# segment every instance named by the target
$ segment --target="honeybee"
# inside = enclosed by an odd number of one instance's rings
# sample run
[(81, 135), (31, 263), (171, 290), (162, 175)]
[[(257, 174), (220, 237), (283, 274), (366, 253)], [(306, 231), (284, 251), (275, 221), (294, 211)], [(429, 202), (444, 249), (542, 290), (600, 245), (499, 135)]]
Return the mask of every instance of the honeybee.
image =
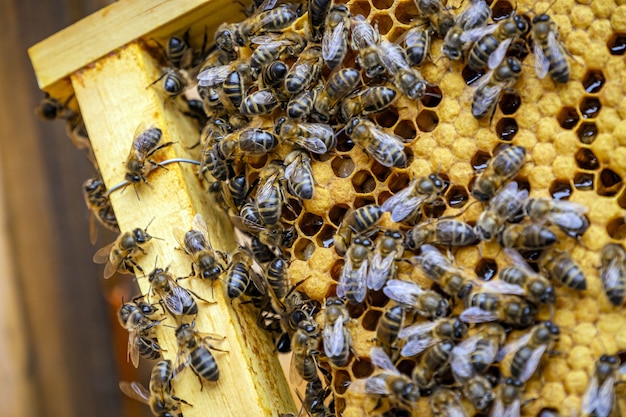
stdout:
[(237, 72), (242, 79), (244, 83), (248, 83), (252, 81), (253, 77), (253, 73), (249, 63), (241, 61), (236, 61), (223, 65), (213, 66), (203, 69), (198, 73), (197, 78), (199, 87), (212, 87), (221, 85), (226, 80), (228, 76), (234, 72)]
[(498, 359), (508, 364), (508, 370), (511, 376), (523, 383), (529, 380), (535, 372), (545, 352), (551, 348), (558, 339), (560, 335), (560, 330), (558, 326), (551, 321), (547, 321), (534, 326), (528, 333), (516, 340), (506, 345), (499, 353)]
[[(162, 135), (161, 129), (154, 127), (150, 127), (146, 129), (142, 129), (142, 124), (137, 129), (133, 141), (130, 152), (125, 163), (125, 179), (131, 183), (136, 184), (142, 181), (147, 183), (146, 177), (150, 170), (146, 164), (146, 160), (159, 149), (169, 146), (174, 142), (169, 142), (159, 145)], [(153, 165), (158, 166), (157, 162), (149, 161)]]
[(461, 402), (459, 394), (452, 390), (444, 388), (437, 388), (429, 398), (429, 403), (434, 417), (468, 417)]
[(543, 198), (532, 198), (527, 200), (524, 209), (527, 215), (534, 221), (543, 221), (547, 220), (551, 223), (557, 226), (570, 237), (579, 237), (589, 228), (589, 222), (585, 216), (587, 209), (584, 205), (573, 202)]
[(423, 204), (428, 204), (432, 203), (445, 191), (446, 183), (438, 174), (431, 174), (427, 177), (422, 177), (414, 180), (405, 188), (401, 190), (386, 200), (381, 207), (382, 210), (391, 213), (391, 220), (395, 222), (401, 222), (406, 221), (410, 224), (420, 217), (420, 210)]
[(93, 261), (99, 264), (106, 263), (104, 270), (104, 278), (108, 280), (116, 271), (125, 274), (134, 273), (136, 269), (143, 273), (142, 267), (137, 263), (136, 258), (142, 254), (146, 253), (143, 247), (153, 237), (146, 232), (151, 222), (144, 229), (136, 228), (129, 232), (121, 233), (115, 241), (103, 247), (96, 252), (93, 257)]
[(379, 206), (375, 204), (370, 204), (350, 211), (346, 214), (333, 238), (335, 248), (338, 254), (342, 256), (346, 253), (347, 248), (352, 239), (352, 234), (361, 234), (373, 228), (378, 222), (382, 216), (383, 212)]
[(264, 225), (274, 225), (278, 223), (282, 214), (282, 204), (288, 201), (281, 183), (284, 174), (284, 168), (274, 165), (269, 165), (260, 172), (259, 179), (259, 185), (254, 199), (254, 203), (257, 210), (260, 222)]
[(317, 323), (311, 319), (305, 319), (299, 322), (296, 332), (293, 336), (291, 344), (293, 351), (290, 368), (290, 380), (294, 383), (301, 379), (307, 381), (311, 381), (318, 378), (316, 358), (318, 354), (318, 348), (320, 333)]
[(378, 347), (372, 347), (370, 351), (370, 358), (373, 364), (383, 372), (374, 375), (367, 378), (364, 388), (365, 393), (390, 398), (392, 402), (409, 407), (414, 408), (416, 403), (419, 399), (419, 387), (407, 376), (399, 372), (382, 348)]
[(429, 347), (421, 357), (419, 362), (413, 370), (412, 375), (413, 380), (423, 389), (428, 389), (433, 387), (436, 383), (435, 378), (442, 373), (448, 368), (450, 357), (454, 344), (448, 340), (443, 340)]
[(204, 335), (195, 330), (195, 321), (191, 323), (183, 323), (176, 329), (175, 334), (178, 345), (178, 350), (175, 369), (178, 371), (185, 367), (190, 366), (199, 379), (202, 386), (203, 380), (212, 381), (217, 381), (219, 378), (219, 369), (216, 361), (210, 350), (224, 351), (215, 347), (208, 343), (209, 339), (223, 340), (223, 337), (217, 337), (214, 335)]
[(260, 36), (253, 37), (250, 43), (258, 45), (250, 57), (250, 64), (253, 69), (258, 69), (275, 61), (282, 57), (283, 55), (296, 56), (303, 51), (307, 43), (305, 38), (297, 32), (292, 31), (288, 31), (280, 34), (270, 33)]
[(85, 201), (90, 213), (89, 230), (91, 243), (94, 244), (97, 238), (96, 220), (108, 229), (116, 232), (120, 231), (113, 208), (109, 199), (103, 179), (98, 174), (94, 177), (86, 180), (83, 184), (83, 194)]
[(307, 0), (308, 8), (308, 37), (313, 42), (319, 42), (322, 38), (324, 31), (324, 24), (332, 4), (332, 0)]
[(149, 85), (150, 86), (155, 84), (161, 80), (163, 80), (162, 85), (163, 90), (169, 98), (174, 98), (184, 93), (191, 81), (187, 71), (176, 68), (170, 68)]
[(236, 155), (252, 155), (254, 156), (263, 155), (275, 149), (278, 145), (278, 138), (272, 132), (257, 128), (246, 128), (227, 135), (217, 144), (219, 151), (224, 158), (228, 160), (232, 159)]
[(232, 178), (226, 182), (222, 182), (222, 194), (229, 207), (237, 211), (246, 203), (246, 200), (250, 191), (250, 188), (245, 175), (239, 175)]
[(495, 112), (496, 106), (503, 92), (514, 84), (519, 78), (522, 68), (521, 63), (516, 57), (508, 57), (489, 74), (485, 75), (476, 88), (471, 104), (473, 116), (479, 120), (485, 118), (488, 114), (492, 117)]
[(317, 380), (310, 381), (306, 384), (304, 399), (302, 401), (302, 409), (312, 417), (335, 417), (335, 413), (330, 410), (331, 409), (324, 404), (325, 399), (331, 394), (331, 390), (329, 386), (324, 388), (320, 379), (315, 379)]
[(431, 245), (425, 244), (421, 246), (421, 254), (415, 258), (415, 262), (426, 275), (441, 287), (444, 292), (450, 296), (462, 299), (467, 295), (472, 288), (473, 284), (471, 280), (466, 277), (466, 273), (460, 269), (455, 267), (440, 251)]
[(364, 116), (381, 111), (391, 105), (396, 99), (398, 94), (396, 89), (388, 86), (368, 86), (346, 97), (341, 101), (340, 110), (340, 114), (343, 121), (347, 121), (356, 116)]
[(154, 328), (163, 320), (157, 320), (152, 318), (158, 310), (154, 306), (143, 301), (137, 302), (134, 299), (132, 302), (124, 303), (118, 311), (117, 317), (122, 327), (129, 332), (128, 346), (127, 353), (134, 367), (138, 367), (140, 356), (153, 361), (161, 356), (161, 349), (154, 334)]
[(274, 61), (262, 67), (260, 77), (263, 87), (266, 88), (274, 89), (274, 95), (282, 99), (279, 92), (289, 69), (285, 63), (281, 61)]
[(500, 416), (520, 417), (521, 397), (523, 393), (524, 384), (520, 381), (509, 377), (500, 385), (498, 394), (494, 402), (490, 415), (494, 417)]
[(479, 411), (485, 411), (489, 408), (495, 397), (492, 384), (487, 378), (481, 375), (474, 375), (466, 381), (462, 383), (462, 392), (466, 399)]
[(499, 352), (506, 340), (506, 334), (504, 329), (499, 323), (487, 323), (481, 327), (478, 333), (464, 340), (453, 349), (450, 362), (453, 374), (456, 381), (462, 384), (477, 374), (484, 374), (492, 364), (496, 361)]
[(479, 240), (473, 227), (464, 222), (452, 219), (444, 219), (433, 222), (419, 224), (409, 231), (406, 235), (405, 243), (408, 249), (415, 250), (427, 243), (432, 243), (443, 246), (466, 246), (474, 244)]
[(358, 143), (380, 164), (387, 167), (405, 167), (407, 163), (407, 159), (402, 141), (399, 137), (386, 132), (369, 120), (355, 117), (350, 120), (346, 127), (346, 133), (353, 140)]
[(370, 262), (369, 271), (367, 278), (367, 287), (375, 291), (380, 290), (388, 279), (392, 279), (396, 276), (397, 263), (402, 257), (404, 250), (402, 243), (404, 239), (402, 233), (396, 230), (387, 230), (382, 237), (378, 238), (376, 249)]
[(170, 360), (163, 360), (156, 363), (152, 370), (148, 391), (141, 383), (122, 381), (119, 384), (120, 390), (129, 397), (150, 406), (151, 411), (155, 417), (181, 417), (184, 415), (180, 411), (180, 403), (190, 405), (188, 402), (176, 396), (172, 395), (171, 380), (173, 376), (172, 364)]
[(465, 33), (465, 39), (469, 42), (476, 42), (469, 52), (468, 61), (468, 67), (474, 71), (477, 71), (487, 66), (491, 69), (498, 67), (504, 58), (509, 46), (513, 40), (525, 35), (529, 31), (529, 27), (528, 23), (522, 15), (514, 15), (503, 20), (496, 24), (490, 25)]
[(460, 316), (461, 320), (470, 323), (478, 323), (494, 321), (499, 321), (519, 327), (527, 327), (535, 321), (536, 308), (518, 296), (498, 293), (482, 292), (473, 292), (466, 300), (466, 308)]
[(309, 45), (298, 57), (296, 61), (289, 70), (285, 79), (285, 88), (289, 94), (294, 95), (307, 88), (318, 80), (321, 72), (323, 62), (322, 51), (321, 47)]
[(617, 378), (622, 375), (626, 374), (626, 365), (620, 365), (620, 361), (618, 356), (604, 354), (598, 359), (595, 365), (595, 371), (583, 396), (582, 403), (582, 413), (589, 415), (594, 415), (600, 417), (608, 417), (612, 415), (614, 408), (618, 406), (616, 401), (614, 388)]
[(556, 294), (554, 288), (548, 279), (532, 270), (520, 254), (513, 249), (505, 248), (505, 252), (513, 265), (505, 267), (499, 271), (499, 280), (493, 280), (485, 283), (482, 287), (488, 291), (508, 293), (522, 296), (536, 304), (553, 304), (556, 299)]
[(261, 89), (246, 96), (241, 103), (239, 110), (244, 116), (253, 116), (270, 114), (279, 105), (278, 100), (274, 93), (271, 89)]
[(601, 263), (600, 270), (600, 275), (605, 293), (610, 302), (615, 306), (620, 306), (624, 303), (624, 298), (626, 278), (626, 252), (623, 246), (619, 244), (609, 243), (604, 246), (600, 253), (600, 259)]
[(346, 54), (348, 46), (348, 38), (350, 26), (350, 13), (348, 9), (345, 5), (334, 5), (326, 16), (325, 27), (322, 40), (322, 57), (330, 69), (335, 68), (338, 64), (342, 62)]
[(293, 120), (300, 121), (307, 119), (312, 111), (316, 94), (314, 90), (306, 89), (295, 95), (288, 102), (286, 111), (289, 118)]
[(266, 269), (266, 279), (274, 294), (278, 300), (282, 300), (289, 294), (290, 281), (288, 273), (288, 267), (289, 265), (287, 261), (279, 257), (271, 260)]
[(301, 199), (306, 200), (312, 199), (314, 194), (314, 185), (315, 181), (312, 173), (311, 164), (311, 158), (305, 152), (298, 150), (294, 150), (285, 157), (284, 164), (286, 165), (285, 170), (285, 177), (287, 180), (288, 191), (293, 195)]
[(150, 290), (149, 293), (158, 295), (161, 300), (162, 305), (173, 315), (177, 317), (185, 315), (197, 315), (198, 311), (198, 307), (193, 295), (200, 299), (195, 293), (178, 285), (176, 281), (168, 271), (168, 268), (164, 269), (156, 267), (149, 275)]
[(491, 16), (491, 9), (485, 0), (472, 0), (470, 4), (456, 17), (454, 25), (448, 32), (445, 37), (442, 47), (442, 53), (451, 60), (458, 60), (463, 57), (465, 48), (469, 43), (465, 32), (475, 29), (483, 27)]
[(498, 235), (498, 241), (501, 246), (505, 248), (526, 249), (530, 250), (541, 249), (545, 249), (555, 244), (557, 240), (557, 236), (550, 229), (538, 224), (533, 223), (531, 224), (515, 224), (507, 225)]
[(587, 288), (585, 275), (581, 267), (570, 257), (568, 253), (554, 250), (543, 253), (539, 260), (540, 268), (551, 278), (558, 281), (567, 286), (573, 289), (582, 291)]
[(202, 215), (198, 213), (193, 218), (191, 230), (185, 232), (184, 230), (178, 227), (174, 227), (174, 236), (183, 250), (187, 253), (192, 260), (192, 269), (191, 276), (197, 276), (202, 279), (207, 279), (213, 281), (219, 278), (224, 269), (219, 260), (218, 256), (224, 259), (223, 253), (213, 250), (210, 240), (207, 225)]
[(521, 169), (525, 161), (526, 153), (525, 147), (517, 146), (509, 146), (500, 148), (495, 152), (493, 157), (489, 162), (487, 166), (476, 179), (472, 193), (475, 198), (480, 201), (488, 201), (499, 189), (504, 183), (516, 175)]
[(253, 254), (255, 261), (260, 265), (267, 263), (275, 259), (276, 256), (268, 245), (264, 244), (258, 236), (252, 236), (250, 243), (250, 248)]
[(558, 39), (558, 30), (557, 26), (546, 13), (533, 17), (531, 34), (533, 41), (533, 51), (535, 58), (535, 68), (538, 78), (543, 79), (548, 73), (554, 82), (567, 83), (570, 77), (570, 67), (565, 55), (569, 53)]
[(351, 17), (351, 35), (350, 46), (353, 51), (358, 51), (359, 56), (355, 59), (359, 65), (365, 72), (367, 78), (374, 78), (383, 74), (385, 70), (378, 54), (378, 45), (380, 41), (380, 36), (378, 30), (371, 25), (361, 14)]
[(393, 279), (388, 281), (382, 291), (391, 299), (399, 303), (403, 304), (412, 308), (420, 314), (428, 318), (440, 318), (445, 316), (449, 313), (450, 307), (448, 301), (434, 291), (422, 289), (417, 283)]
[(324, 351), (331, 362), (338, 367), (344, 366), (347, 362), (350, 354), (351, 338), (350, 333), (345, 326), (350, 319), (348, 311), (343, 301), (337, 298), (328, 298), (325, 307), (323, 311), (324, 315), (324, 326), (322, 334), (324, 345)]
[(404, 307), (401, 305), (397, 305), (385, 310), (378, 323), (376, 329), (376, 345), (381, 347), (390, 356), (394, 356), (393, 352), (396, 348), (399, 332), (402, 326), (404, 319)]
[(378, 53), (380, 60), (387, 71), (391, 75), (394, 86), (412, 100), (421, 99), (424, 95), (426, 90), (427, 84), (420, 72), (416, 69), (410, 67), (405, 51), (398, 45), (383, 39), (379, 42)]
[(335, 113), (336, 105), (342, 98), (354, 90), (360, 81), (360, 72), (353, 68), (345, 68), (335, 72), (330, 76), (323, 89), (316, 94), (313, 109), (313, 117), (320, 122), (327, 123), (330, 119), (331, 115)]
[(367, 238), (357, 236), (353, 238), (345, 256), (345, 263), (341, 273), (336, 291), (338, 297), (345, 298), (352, 304), (357, 304), (363, 302), (367, 293), (367, 287), (366, 283), (368, 271), (370, 253), (373, 251), (373, 244), (371, 240)]
[(290, 120), (285, 117), (281, 117), (276, 122), (274, 130), (276, 134), (283, 140), (290, 142), (302, 147), (311, 152), (318, 154), (324, 154), (333, 149), (338, 144), (332, 127), (326, 124), (320, 123), (297, 123)]
[(231, 300), (240, 297), (246, 290), (252, 281), (259, 281), (255, 272), (251, 269), (253, 261), (253, 257), (251, 251), (244, 247), (239, 247), (231, 254), (229, 264), (226, 270), (226, 279), (227, 295)]
[(174, 36), (170, 37), (165, 48), (163, 48), (164, 56), (171, 66), (178, 68), (186, 68), (192, 65), (193, 57), (193, 50), (189, 43), (189, 30), (186, 30), (182, 37)]
[(432, 30), (422, 25), (413, 25), (403, 36), (404, 49), (409, 63), (412, 66), (418, 66), (422, 64), (428, 55), (429, 53)]
[(454, 19), (451, 13), (445, 7), (440, 0), (416, 0), (415, 3), (422, 16), (427, 17), (430, 21), (431, 25), (435, 30), (439, 37), (444, 38), (449, 30), (454, 26)]
[(475, 230), (479, 238), (484, 241), (491, 241), (504, 227), (505, 223), (509, 221), (513, 216), (521, 210), (528, 197), (528, 191), (523, 189), (519, 190), (517, 182), (512, 181), (498, 191), (490, 201), (488, 206), (479, 216)]
[(407, 340), (401, 351), (401, 355), (405, 357), (415, 356), (422, 352), (429, 347), (444, 340), (448, 340), (458, 342), (466, 336), (468, 329), (467, 325), (456, 318), (441, 318), (435, 321), (430, 321), (417, 324), (406, 327), (401, 330), (398, 335), (399, 338)]

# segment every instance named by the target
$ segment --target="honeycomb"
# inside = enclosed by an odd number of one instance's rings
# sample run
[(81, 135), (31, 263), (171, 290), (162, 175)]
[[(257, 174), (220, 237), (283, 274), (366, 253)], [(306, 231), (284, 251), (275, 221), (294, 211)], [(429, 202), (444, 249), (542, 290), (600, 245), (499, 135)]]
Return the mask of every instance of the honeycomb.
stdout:
[[(442, 203), (423, 207), (427, 221), (453, 215), (473, 225), (484, 208), (475, 203), (471, 193), (476, 176), (501, 144), (515, 144), (527, 149), (526, 163), (514, 179), (532, 196), (563, 199), (586, 205), (590, 227), (579, 241), (564, 238), (556, 247), (569, 252), (587, 275), (587, 290), (579, 292), (558, 285), (554, 312), (542, 305), (537, 320), (552, 320), (562, 329), (560, 338), (537, 372), (525, 385), (522, 414), (535, 417), (545, 408), (556, 409), (564, 416), (577, 415), (597, 359), (604, 353), (614, 354), (626, 350), (625, 314), (621, 308), (612, 306), (604, 294), (598, 273), (600, 249), (608, 242), (621, 243), (626, 236), (626, 189), (623, 182), (626, 172), (626, 5), (604, 0), (538, 2), (497, 0), (490, 5), (494, 22), (516, 13), (532, 16), (546, 11), (558, 25), (561, 41), (571, 54), (571, 80), (565, 85), (557, 85), (548, 77), (540, 81), (535, 74), (532, 57), (525, 51), (519, 51), (525, 69), (515, 87), (501, 96), (493, 120), (477, 121), (470, 112), (474, 84), (481, 74), (471, 71), (461, 62), (441, 59), (442, 39), (432, 39), (431, 56), (419, 69), (430, 85), (418, 105), (403, 96), (391, 107), (370, 117), (376, 124), (406, 140), (405, 149), (409, 162), (406, 168), (387, 168), (375, 161), (341, 130), (336, 150), (326, 155), (312, 155), (312, 170), (316, 183), (314, 199), (301, 201), (289, 198), (290, 210), (283, 209), (283, 223), (294, 226), (298, 236), (292, 246), (284, 251), (291, 257), (289, 269), (291, 283), (303, 282), (297, 288), (319, 302), (336, 295), (337, 283), (345, 260), (333, 248), (333, 238), (347, 211), (372, 203), (381, 204), (415, 179), (436, 172), (451, 184), (441, 198)], [(393, 303), (381, 292), (370, 292), (364, 303), (348, 307), (352, 321), (348, 324), (354, 352), (345, 366), (337, 368), (320, 355), (321, 366), (332, 371), (331, 388), (337, 413), (346, 417), (381, 414), (387, 409), (377, 407), (377, 400), (349, 389), (352, 383), (375, 374), (376, 370), (368, 357), (380, 318)], [(413, 0), (354, 0), (346, 2), (352, 15), (360, 14), (376, 25), (381, 35), (391, 42), (401, 39), (420, 14)], [(507, 262), (497, 242), (482, 242), (478, 245), (453, 250), (455, 264), (489, 281)], [(271, 159), (267, 156), (246, 160), (247, 180), (252, 184)], [(398, 276), (429, 285), (420, 272), (403, 264)], [(421, 397), (413, 415), (431, 416), (427, 397)], [(409, 374), (415, 362), (405, 358), (396, 366)], [(378, 226), (383, 229), (399, 227), (385, 214)], [(290, 148), (282, 145), (271, 158), (285, 157)], [(355, 54), (349, 51), (343, 63), (354, 62)], [(524, 333), (516, 330), (508, 336), (511, 341)], [(302, 29), (303, 18), (295, 22), (295, 29)], [(450, 9), (455, 15), (466, 5)], [(459, 313), (463, 306), (456, 305), (454, 312)]]

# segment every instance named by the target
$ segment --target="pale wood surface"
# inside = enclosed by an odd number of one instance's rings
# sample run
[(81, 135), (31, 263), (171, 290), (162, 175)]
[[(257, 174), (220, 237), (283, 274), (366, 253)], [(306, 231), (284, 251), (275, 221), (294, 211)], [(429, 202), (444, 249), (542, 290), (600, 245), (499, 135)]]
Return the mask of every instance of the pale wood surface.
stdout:
[[(152, 57), (137, 43), (133, 43), (98, 61), (93, 65), (72, 75), (72, 84), (90, 135), (92, 146), (108, 188), (124, 180), (124, 162), (129, 152), (138, 125), (155, 125), (163, 130), (163, 142), (172, 141), (177, 142), (154, 156), (157, 161), (178, 157), (188, 157), (186, 149), (198, 141), (198, 133), (192, 122), (181, 114), (172, 101), (166, 101), (157, 87), (145, 88), (161, 74)], [(194, 405), (183, 410), (185, 416), (276, 416), (277, 412), (296, 411), (269, 337), (257, 327), (255, 313), (237, 300), (232, 304), (225, 298), (223, 282), (210, 283), (195, 278), (180, 282), (206, 300), (215, 300), (217, 304), (200, 303), (200, 313), (197, 318), (197, 327), (200, 331), (223, 335), (226, 339), (217, 346), (229, 352), (214, 352), (222, 375), (217, 383), (207, 383), (202, 393), (197, 378), (188, 369), (175, 384), (176, 394)], [(194, 214), (201, 213), (207, 220), (214, 249), (229, 251), (236, 247), (229, 222), (203, 189), (194, 172), (195, 166), (173, 164), (149, 174), (149, 184), (138, 186), (139, 201), (132, 188), (112, 194), (111, 199), (122, 231), (145, 226), (153, 219), (149, 229), (150, 234), (161, 238), (151, 240), (147, 247), (148, 254), (140, 258), (139, 262), (147, 274), (156, 264), (161, 267), (169, 266), (174, 277), (187, 276), (191, 270), (190, 260), (184, 252), (176, 249), (178, 245), (173, 236), (174, 226), (190, 229)], [(177, 351), (173, 329), (160, 325), (160, 341), (167, 351), (165, 356), (174, 360)], [(145, 276), (138, 279), (142, 292), (148, 292), (149, 285)]]

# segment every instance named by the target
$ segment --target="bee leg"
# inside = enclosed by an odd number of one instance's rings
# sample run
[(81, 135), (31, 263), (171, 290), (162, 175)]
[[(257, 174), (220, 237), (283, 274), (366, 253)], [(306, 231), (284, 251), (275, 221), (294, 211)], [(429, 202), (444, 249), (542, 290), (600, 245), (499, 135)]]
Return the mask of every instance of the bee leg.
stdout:
[[(215, 304), (218, 302), (214, 301), (209, 301), (201, 297), (191, 290), (189, 289), (186, 290), (189, 292), (198, 299), (205, 302), (206, 303), (211, 304)], [(189, 277), (184, 277), (187, 278)]]
[(190, 403), (179, 397), (172, 395), (171, 394), (171, 398), (176, 401), (183, 404), (193, 407), (193, 404)]

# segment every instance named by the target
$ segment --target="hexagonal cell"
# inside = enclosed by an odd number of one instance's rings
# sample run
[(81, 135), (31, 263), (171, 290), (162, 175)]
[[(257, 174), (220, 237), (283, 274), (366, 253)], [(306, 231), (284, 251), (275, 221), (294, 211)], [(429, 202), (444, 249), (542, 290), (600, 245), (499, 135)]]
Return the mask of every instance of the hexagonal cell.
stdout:
[(389, 15), (385, 14), (376, 14), (374, 18), (372, 19), (371, 23), (374, 27), (378, 26), (378, 28), (380, 35), (386, 35), (390, 31), (393, 26), (393, 21)]
[(399, 2), (394, 12), (395, 17), (400, 23), (407, 24), (411, 24), (415, 18), (419, 16), (420, 14), (415, 4), (415, 2), (411, 1), (406, 1), (404, 2)]
[(424, 107), (434, 108), (434, 107), (438, 106), (442, 99), (442, 91), (438, 86), (434, 85), (428, 85), (425, 91), (425, 95), (421, 98), (421, 102)]
[(311, 257), (315, 251), (316, 247), (314, 243), (310, 240), (305, 238), (299, 238), (296, 243), (294, 247), (293, 253), (296, 259), (305, 261), (311, 258)]
[(350, 381), (351, 377), (350, 377), (349, 373), (343, 370), (338, 370), (334, 373), (333, 380), (333, 385), (336, 393), (340, 395), (344, 394), (347, 390), (348, 386), (350, 385)]
[(323, 225), (320, 231), (316, 237), (316, 241), (319, 247), (329, 248), (333, 243), (333, 237), (337, 229), (329, 225)]
[(406, 167), (412, 166), (410, 165), (412, 164), (414, 159), (414, 155), (413, 150), (409, 147), (405, 147), (404, 150), (404, 152), (406, 156), (406, 162), (407, 160)]
[(380, 164), (376, 162), (374, 164), (373, 162), (371, 169), (371, 173), (375, 176), (377, 180), (384, 183), (391, 173), (391, 169)]
[(471, 69), (467, 66), (464, 66), (462, 73), (463, 78), (467, 85), (469, 86), (471, 85), (480, 79), (486, 72), (486, 70), (483, 70), (475, 71)]
[(600, 100), (596, 97), (586, 97), (582, 99), (580, 106), (580, 110), (583, 118), (588, 119), (597, 117), (597, 116), (601, 109), (601, 105)]
[(576, 109), (571, 107), (563, 107), (557, 116), (557, 119), (561, 127), (565, 129), (572, 129), (579, 123), (580, 117)]
[(377, 198), (377, 203), (378, 205), (382, 205), (392, 194), (387, 191), (384, 191), (380, 193)]
[(462, 186), (456, 185), (450, 188), (446, 195), (448, 205), (453, 208), (459, 208), (464, 206), (468, 202), (469, 198), (469, 194), (466, 188)]
[(345, 262), (343, 258), (338, 260), (333, 264), (333, 265), (330, 270), (330, 275), (332, 280), (338, 282), (340, 276)]
[(626, 187), (624, 190), (618, 198), (617, 201), (618, 204), (621, 208), (626, 209)]
[(595, 170), (599, 168), (599, 162), (597, 158), (591, 149), (587, 148), (581, 148), (576, 151), (575, 155), (575, 159), (577, 164), (581, 169), (590, 170)]
[(492, 4), (492, 18), (494, 22), (502, 20), (511, 16), (515, 13), (515, 9), (513, 5), (509, 1), (503, 0), (498, 0)]
[(383, 291), (370, 291), (369, 294), (369, 302), (370, 306), (375, 307), (383, 307), (389, 302), (389, 298), (385, 295)]
[(353, 304), (347, 303), (346, 307), (350, 316), (350, 317), (355, 319), (360, 317), (364, 314), (367, 309), (367, 306), (365, 302), (357, 304)]
[(356, 358), (352, 366), (352, 372), (353, 376), (360, 379), (365, 378), (371, 375), (374, 371), (374, 367), (370, 361), (364, 358)]
[(347, 205), (340, 204), (338, 205), (334, 205), (330, 210), (328, 214), (329, 219), (334, 225), (338, 226), (340, 225), (343, 218), (349, 209)]
[(484, 170), (487, 166), (490, 159), (491, 159), (491, 155), (483, 151), (477, 151), (471, 159), (471, 165), (475, 171), (480, 171)]
[(341, 155), (336, 157), (332, 160), (331, 165), (333, 171), (336, 176), (340, 178), (346, 178), (350, 176), (354, 170), (355, 166), (353, 160), (349, 156), (345, 155)]
[(598, 132), (598, 128), (594, 122), (582, 122), (577, 131), (577, 135), (580, 141), (584, 144), (589, 145), (593, 143), (596, 137)]
[(422, 110), (418, 115), (416, 119), (417, 126), (421, 132), (430, 132), (434, 130), (437, 126), (439, 122), (438, 116), (436, 112), (429, 110)]
[(315, 153), (311, 153), (311, 156), (312, 160), (322, 162), (326, 162), (332, 159), (333, 155), (329, 152), (330, 153), (319, 154)]
[(488, 281), (495, 277), (498, 271), (498, 267), (496, 262), (492, 259), (488, 258), (481, 258), (478, 262), (475, 267), (475, 272), (477, 276), (483, 280)]
[(380, 10), (384, 10), (388, 9), (394, 4), (394, 0), (372, 0), (372, 4), (376, 9)]
[(268, 158), (268, 154), (260, 156), (255, 157), (251, 157), (247, 160), (248, 166), (249, 164), (252, 168), (259, 169), (265, 166), (267, 162)]
[(394, 194), (403, 189), (407, 187), (410, 181), (409, 177), (406, 173), (400, 172), (394, 172), (389, 178), (387, 184), (390, 191)]
[(322, 218), (312, 213), (306, 212), (302, 217), (299, 223), (300, 230), (304, 235), (309, 236), (313, 236), (317, 234), (320, 230), (324, 223)]
[[(521, 62), (527, 57), (531, 50), (528, 46), (527, 41), (522, 38), (520, 38), (513, 41), (510, 45), (506, 53), (505, 57), (513, 57), (518, 58)], [(530, 28), (530, 21), (526, 15), (521, 15), (528, 23)]]
[(364, 329), (371, 331), (375, 331), (379, 319), (382, 314), (382, 312), (378, 310), (369, 310), (364, 316), (361, 323)]
[(389, 128), (393, 127), (397, 123), (399, 116), (397, 110), (394, 108), (387, 108), (387, 109), (375, 115), (375, 119), (376, 123), (382, 127)]
[(620, 216), (609, 221), (606, 226), (607, 231), (610, 237), (617, 240), (622, 240), (626, 238), (626, 225), (624, 217)]
[(363, 207), (363, 206), (376, 203), (375, 202), (375, 198), (371, 195), (367, 196), (357, 197), (354, 200), (354, 207), (357, 208)]
[(611, 55), (623, 55), (626, 51), (626, 33), (614, 33), (611, 37), (607, 43), (607, 46), (609, 50)]
[(572, 190), (569, 180), (557, 179), (552, 182), (550, 186), (549, 191), (553, 199), (558, 200), (567, 200), (571, 196)]
[(574, 176), (573, 183), (575, 188), (579, 190), (584, 191), (593, 190), (594, 186), (594, 173), (577, 172)]
[(413, 122), (409, 120), (400, 120), (397, 124), (394, 129), (394, 133), (401, 138), (404, 139), (404, 142), (412, 142), (416, 137), (416, 133), (417, 131)]
[(588, 70), (583, 78), (582, 83), (584, 88), (586, 92), (591, 94), (594, 93), (598, 93), (605, 82), (605, 78), (601, 70)]
[(616, 195), (621, 189), (623, 185), (623, 181), (621, 177), (611, 169), (605, 168), (600, 172), (599, 179), (596, 192), (600, 195), (610, 197)]
[(302, 206), (301, 206), (299, 201), (295, 199), (289, 199), (287, 204), (283, 204), (282, 211), (282, 218), (288, 222), (296, 220), (300, 214), (302, 210)]
[(438, 197), (433, 203), (424, 205), (423, 208), (424, 215), (428, 218), (437, 218), (441, 217), (444, 213), (447, 207), (444, 200)]
[(518, 126), (516, 120), (513, 118), (504, 117), (506, 118), (501, 118), (498, 122), (496, 126), (496, 132), (499, 137), (504, 141), (510, 142), (514, 138), (518, 131)]
[(351, 138), (346, 135), (345, 130), (344, 130), (339, 134), (337, 136), (337, 151), (342, 152), (348, 152), (352, 150), (355, 145)]
[(518, 109), (521, 104), (521, 96), (515, 91), (511, 92), (507, 92), (502, 95), (499, 104), (500, 109), (504, 115), (511, 115), (515, 113)]
[(369, 171), (362, 170), (355, 173), (351, 179), (354, 189), (358, 193), (369, 193), (375, 190), (376, 186), (376, 181), (372, 176)]
[(367, 18), (369, 16), (371, 9), (371, 7), (368, 1), (364, 0), (358, 0), (351, 3), (349, 9), (350, 7), (351, 14), (354, 15), (360, 14)]

